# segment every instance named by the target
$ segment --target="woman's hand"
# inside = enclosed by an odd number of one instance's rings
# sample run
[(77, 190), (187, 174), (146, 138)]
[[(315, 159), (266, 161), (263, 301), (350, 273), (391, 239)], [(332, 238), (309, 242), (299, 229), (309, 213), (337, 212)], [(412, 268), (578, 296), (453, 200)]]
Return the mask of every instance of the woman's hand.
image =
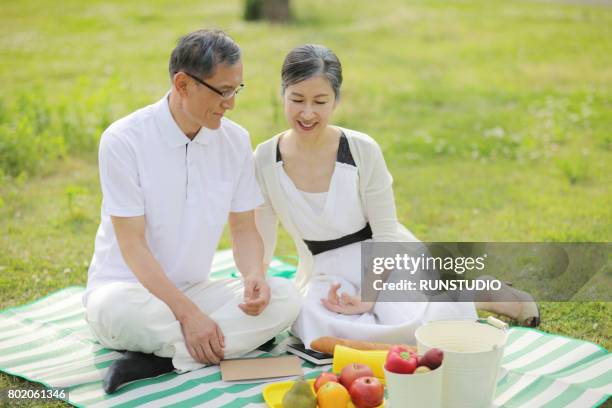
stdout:
[(327, 298), (321, 299), (321, 301), (326, 309), (340, 314), (349, 315), (363, 314), (371, 311), (374, 305), (374, 302), (362, 302), (358, 296), (351, 296), (346, 293), (342, 293), (339, 297), (338, 290), (342, 284), (335, 283), (330, 286)]

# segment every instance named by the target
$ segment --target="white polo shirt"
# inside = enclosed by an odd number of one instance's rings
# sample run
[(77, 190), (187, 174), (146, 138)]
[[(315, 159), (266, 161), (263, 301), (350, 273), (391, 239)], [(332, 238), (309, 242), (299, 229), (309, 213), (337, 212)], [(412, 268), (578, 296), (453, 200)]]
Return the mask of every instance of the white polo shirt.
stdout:
[(130, 217), (145, 215), (146, 237), (148, 246), (170, 280), (179, 288), (191, 282), (207, 280), (215, 250), (230, 212), (251, 211), (263, 202), (255, 176), (252, 150), (248, 132), (230, 120), (223, 118), (219, 129), (213, 130), (202, 128), (193, 140), (186, 137), (170, 114), (167, 95), (159, 101), (113, 123), (101, 136), (99, 152), (100, 179), (103, 197), (101, 212), (101, 222), (96, 235), (94, 255), (88, 273), (87, 290), (83, 299), (84, 305), (91, 290), (106, 283), (120, 281), (137, 281), (121, 255), (110, 216)]

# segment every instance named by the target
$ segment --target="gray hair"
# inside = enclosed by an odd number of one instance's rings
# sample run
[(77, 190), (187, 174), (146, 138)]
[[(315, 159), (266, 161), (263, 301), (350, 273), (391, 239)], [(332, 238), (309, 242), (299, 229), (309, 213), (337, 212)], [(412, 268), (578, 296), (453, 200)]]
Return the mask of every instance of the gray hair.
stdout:
[(181, 37), (178, 42), (170, 57), (169, 64), (169, 73), (171, 78), (178, 72), (183, 71), (199, 77), (206, 78), (212, 76), (218, 64), (224, 64), (232, 65), (239, 61), (241, 56), (240, 48), (234, 41), (234, 40), (221, 30), (215, 29), (201, 29)]
[(321, 75), (326, 78), (334, 92), (336, 99), (340, 98), (340, 89), (342, 82), (342, 69), (341, 64), (335, 53), (325, 46), (313, 44), (307, 44), (295, 48), (286, 56), (282, 68), (281, 94), (284, 94), (285, 90), (289, 86), (308, 79), (317, 75)]

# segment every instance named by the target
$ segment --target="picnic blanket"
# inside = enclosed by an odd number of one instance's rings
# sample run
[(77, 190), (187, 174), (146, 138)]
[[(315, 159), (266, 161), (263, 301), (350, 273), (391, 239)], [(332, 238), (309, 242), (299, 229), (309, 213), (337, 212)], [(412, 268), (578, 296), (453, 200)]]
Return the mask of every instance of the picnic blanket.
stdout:
[[(121, 354), (104, 348), (98, 344), (86, 324), (81, 299), (84, 287), (69, 287), (27, 305), (11, 308), (0, 312), (0, 371), (42, 384), (47, 387), (64, 388), (67, 392), (65, 400), (72, 405), (86, 407), (158, 407), (162, 406), (181, 407), (264, 407), (261, 391), (269, 382), (230, 383), (222, 381), (218, 366), (208, 367), (180, 375), (170, 373), (154, 378), (133, 382), (119, 389), (115, 394), (106, 395), (102, 388), (102, 379), (108, 367)], [(512, 328), (509, 333), (496, 393), (494, 407), (589, 407), (602, 405), (612, 392), (612, 356), (604, 349), (592, 343), (523, 328)], [(217, 279), (237, 275), (230, 252), (222, 251), (214, 258), (212, 276)], [(261, 358), (285, 353), (286, 345), (293, 339), (285, 332), (278, 336), (270, 351), (255, 350), (247, 356)], [(277, 258), (271, 263), (270, 271), (272, 275), (291, 278), (296, 270), (293, 266)], [(327, 371), (329, 366), (317, 367), (305, 361), (303, 367), (307, 378), (314, 378), (322, 371)]]

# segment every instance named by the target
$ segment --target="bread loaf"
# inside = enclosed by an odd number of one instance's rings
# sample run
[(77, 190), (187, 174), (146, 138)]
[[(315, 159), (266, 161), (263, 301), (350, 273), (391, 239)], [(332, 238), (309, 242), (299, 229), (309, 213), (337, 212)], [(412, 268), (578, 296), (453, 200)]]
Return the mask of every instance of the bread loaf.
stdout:
[[(329, 354), (333, 354), (335, 345), (340, 345), (359, 350), (387, 350), (396, 344), (379, 343), (333, 337), (324, 336), (316, 339), (310, 343), (310, 348), (317, 351)], [(399, 344), (405, 347), (416, 352), (416, 347), (403, 344)]]

